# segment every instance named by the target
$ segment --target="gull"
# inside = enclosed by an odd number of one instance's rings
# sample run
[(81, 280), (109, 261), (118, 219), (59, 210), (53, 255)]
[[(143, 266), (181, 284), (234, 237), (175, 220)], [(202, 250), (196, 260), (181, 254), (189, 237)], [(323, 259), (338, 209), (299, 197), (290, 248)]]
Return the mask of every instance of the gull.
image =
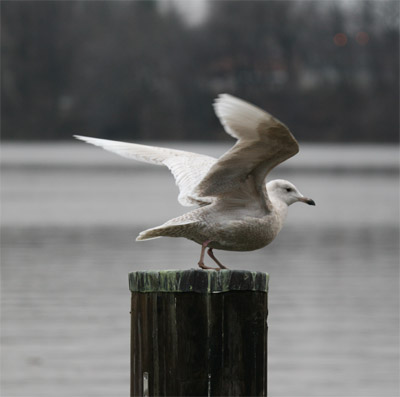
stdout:
[[(299, 145), (287, 127), (273, 116), (261, 109), (245, 101), (228, 94), (220, 94), (215, 100), (213, 105), (216, 114), (227, 133), (237, 140), (234, 146), (218, 159), (205, 155), (180, 150), (73, 135), (76, 138), (127, 158), (168, 167), (174, 177), (179, 190), (178, 202), (184, 206), (196, 206), (196, 208), (159, 226), (141, 232), (136, 240), (146, 240), (164, 236), (173, 237), (183, 237), (202, 245), (198, 266), (203, 269), (219, 270), (227, 268), (215, 257), (213, 250), (250, 251), (264, 247), (273, 241), (282, 228), (289, 205), (298, 202), (315, 205), (313, 200), (302, 195), (296, 187), (288, 181), (279, 179), (266, 182), (267, 175), (274, 167), (298, 153)], [(218, 266), (217, 268), (205, 265), (204, 258), (206, 252)]]

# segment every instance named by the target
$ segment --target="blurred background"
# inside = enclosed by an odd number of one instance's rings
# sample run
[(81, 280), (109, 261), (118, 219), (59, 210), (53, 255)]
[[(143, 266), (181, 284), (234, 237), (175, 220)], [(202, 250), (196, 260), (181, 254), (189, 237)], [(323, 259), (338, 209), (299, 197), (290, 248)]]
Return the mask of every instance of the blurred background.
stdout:
[(187, 211), (176, 202), (177, 189), (167, 169), (129, 161), (72, 139), (73, 134), (146, 143), (220, 156), (235, 142), (223, 130), (212, 109), (212, 100), (224, 91), (263, 107), (288, 125), (300, 143), (301, 153), (275, 169), (268, 178), (286, 178), (318, 203), (316, 207), (293, 205), (281, 234), (269, 247), (250, 253), (218, 252), (217, 257), (231, 268), (264, 271), (270, 273), (269, 356), (269, 395), (288, 397), (391, 397), (399, 395), (399, 2), (388, 0), (264, 1), (150, 0), (142, 1), (1, 1), (1, 396), (120, 396), (129, 394), (129, 325), (130, 297), (127, 274), (134, 270), (196, 267), (201, 247), (183, 239), (165, 239), (135, 243), (137, 233)]
[(397, 1), (177, 1), (146, 1), (6, 1), (2, 2), (2, 139), (7, 140), (71, 139), (71, 131), (81, 131), (109, 138), (180, 140), (213, 140), (226, 138), (210, 108), (210, 103), (219, 92), (231, 92), (268, 109), (296, 129), (296, 133), (302, 140), (324, 142), (394, 142), (398, 140), (399, 26)]

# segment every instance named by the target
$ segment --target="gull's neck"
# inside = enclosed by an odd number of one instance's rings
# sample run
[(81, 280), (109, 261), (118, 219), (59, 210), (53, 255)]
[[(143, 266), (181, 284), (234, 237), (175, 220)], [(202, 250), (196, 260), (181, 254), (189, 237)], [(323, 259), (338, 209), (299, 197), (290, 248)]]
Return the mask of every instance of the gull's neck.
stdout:
[(282, 223), (286, 217), (288, 209), (288, 207), (287, 203), (280, 198), (271, 194), (269, 198), (271, 202), (274, 209), (274, 211)]

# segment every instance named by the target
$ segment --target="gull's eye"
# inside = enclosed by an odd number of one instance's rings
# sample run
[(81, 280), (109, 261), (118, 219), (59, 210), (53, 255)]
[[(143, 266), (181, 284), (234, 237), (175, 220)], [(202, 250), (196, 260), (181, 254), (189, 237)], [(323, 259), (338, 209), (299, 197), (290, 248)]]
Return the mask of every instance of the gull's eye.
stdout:
[(287, 188), (286, 189), (287, 192), (292, 192), (293, 190), (293, 189), (289, 187)]

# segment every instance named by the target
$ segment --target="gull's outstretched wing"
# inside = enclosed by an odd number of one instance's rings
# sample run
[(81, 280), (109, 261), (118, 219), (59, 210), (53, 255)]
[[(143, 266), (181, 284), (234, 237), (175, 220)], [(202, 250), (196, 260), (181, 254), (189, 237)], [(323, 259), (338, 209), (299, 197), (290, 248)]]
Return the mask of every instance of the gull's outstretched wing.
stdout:
[(239, 141), (214, 164), (195, 190), (197, 197), (208, 197), (225, 195), (240, 190), (244, 184), (253, 183), (255, 190), (260, 197), (268, 200), (264, 182), (268, 173), (277, 165), (296, 154), (299, 150), (298, 143), (287, 127), (268, 113), (249, 103), (228, 94), (221, 94), (214, 102), (215, 111), (227, 133)]
[(213, 157), (184, 151), (165, 148), (101, 139), (75, 135), (76, 138), (127, 158), (154, 164), (167, 166), (171, 171), (180, 190), (178, 201), (185, 206), (190, 206), (198, 204), (205, 204), (211, 201), (204, 198), (198, 198), (194, 192), (195, 188), (204, 177), (217, 160)]

